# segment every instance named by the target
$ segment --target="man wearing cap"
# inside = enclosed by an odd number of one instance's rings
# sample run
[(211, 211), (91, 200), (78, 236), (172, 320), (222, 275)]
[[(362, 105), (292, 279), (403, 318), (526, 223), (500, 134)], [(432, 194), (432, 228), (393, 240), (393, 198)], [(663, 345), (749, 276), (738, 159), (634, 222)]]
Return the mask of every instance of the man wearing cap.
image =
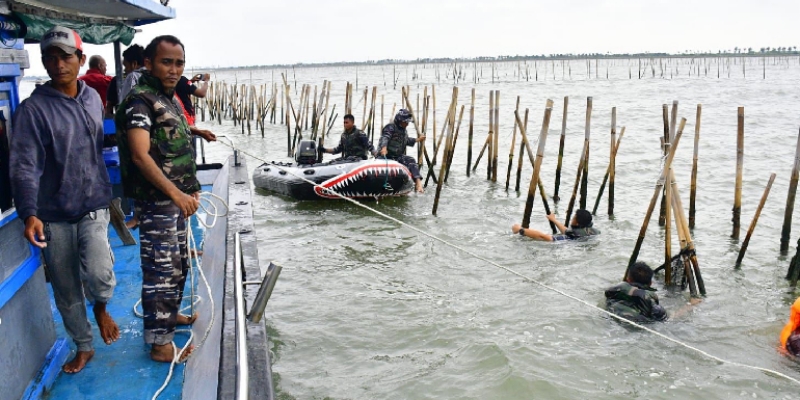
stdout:
[[(145, 343), (151, 345), (150, 358), (160, 362), (172, 362), (176, 349), (173, 341), (176, 325), (191, 324), (198, 315), (187, 316), (178, 313), (189, 268), (186, 229), (186, 220), (198, 210), (200, 186), (196, 174), (196, 167), (192, 152), (191, 135), (195, 134), (209, 141), (215, 140), (214, 133), (189, 126), (175, 98), (175, 88), (184, 70), (185, 56), (183, 44), (173, 35), (155, 37), (145, 49), (144, 62), (147, 69), (129, 95), (122, 102), (115, 117), (124, 189), (126, 196), (134, 199), (140, 226), (139, 230), (142, 277), (142, 301)], [(183, 361), (191, 351), (191, 347), (178, 358)]]
[(566, 226), (556, 219), (555, 214), (551, 214), (547, 215), (547, 219), (555, 224), (559, 230), (561, 234), (550, 234), (540, 231), (532, 229), (524, 229), (518, 224), (512, 225), (512, 232), (524, 236), (537, 240), (550, 241), (575, 240), (591, 236), (600, 234), (599, 230), (592, 227), (592, 215), (586, 210), (580, 209), (576, 211), (575, 215), (570, 223), (569, 230)]
[(416, 143), (422, 143), (425, 139), (424, 135), (417, 138), (410, 138), (406, 130), (409, 123), (412, 119), (410, 112), (405, 109), (400, 109), (396, 115), (392, 123), (388, 124), (383, 128), (378, 147), (379, 149), (379, 154), (393, 160), (395, 160), (404, 165), (409, 169), (416, 184), (416, 190), (419, 194), (423, 192), (422, 180), (416, 160), (412, 157), (405, 155), (407, 146), (412, 146)]
[(116, 283), (112, 267), (113, 263), (107, 232), (109, 221), (108, 205), (112, 197), (110, 181), (102, 155), (103, 131), (103, 108), (99, 94), (77, 79), (79, 70), (85, 61), (81, 40), (77, 33), (67, 28), (56, 26), (45, 33), (41, 41), (42, 62), (51, 80), (37, 87), (28, 98), (20, 104), (14, 115), (14, 130), (10, 142), (10, 172), (13, 195), (18, 214), (25, 224), (24, 235), (29, 242), (42, 249), (57, 308), (62, 316), (66, 330), (77, 346), (77, 355), (62, 367), (66, 373), (78, 373), (94, 355), (91, 326), (87, 317), (84, 288), (94, 300), (93, 312), (103, 341), (109, 345), (119, 338), (119, 328), (105, 309)]

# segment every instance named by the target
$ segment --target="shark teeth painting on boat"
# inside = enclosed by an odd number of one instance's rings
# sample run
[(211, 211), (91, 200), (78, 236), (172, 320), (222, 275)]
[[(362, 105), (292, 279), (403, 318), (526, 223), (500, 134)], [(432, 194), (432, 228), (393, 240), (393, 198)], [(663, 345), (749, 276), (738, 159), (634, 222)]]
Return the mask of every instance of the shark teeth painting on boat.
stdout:
[(323, 182), (314, 188), (315, 193), (322, 198), (335, 199), (340, 197), (324, 189), (329, 189), (346, 197), (355, 198), (368, 198), (407, 195), (411, 190), (411, 186), (404, 183), (411, 181), (411, 173), (405, 166), (394, 161), (374, 160), (373, 161), (363, 162), (354, 168), (350, 170)]

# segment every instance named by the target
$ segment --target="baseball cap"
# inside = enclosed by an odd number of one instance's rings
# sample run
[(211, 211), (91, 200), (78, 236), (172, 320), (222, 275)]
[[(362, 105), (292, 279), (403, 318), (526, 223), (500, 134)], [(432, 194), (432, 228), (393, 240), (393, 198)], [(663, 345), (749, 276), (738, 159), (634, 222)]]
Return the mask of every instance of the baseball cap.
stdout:
[(82, 41), (79, 35), (74, 30), (60, 26), (55, 26), (44, 34), (40, 43), (40, 48), (42, 52), (52, 46), (56, 46), (69, 54), (73, 54), (78, 50), (83, 51), (82, 46)]

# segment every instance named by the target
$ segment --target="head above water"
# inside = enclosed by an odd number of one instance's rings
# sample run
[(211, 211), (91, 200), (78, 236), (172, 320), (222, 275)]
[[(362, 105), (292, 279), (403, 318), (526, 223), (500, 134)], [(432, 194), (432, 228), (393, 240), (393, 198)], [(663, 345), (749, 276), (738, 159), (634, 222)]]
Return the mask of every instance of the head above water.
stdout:
[(629, 268), (627, 281), (630, 283), (637, 283), (641, 285), (648, 286), (652, 285), (652, 278), (654, 273), (651, 267), (647, 264), (643, 262), (637, 262), (630, 266)]
[(412, 116), (410, 112), (406, 109), (400, 109), (397, 113), (395, 117), (395, 123), (404, 128), (408, 125), (408, 123), (412, 121)]
[(571, 222), (571, 226), (577, 228), (588, 228), (593, 226), (593, 219), (591, 213), (584, 209), (580, 209), (575, 212), (575, 216), (573, 218)]
[(183, 73), (185, 65), (185, 53), (183, 44), (179, 39), (171, 35), (165, 35), (154, 38), (145, 49), (144, 54), (145, 67), (149, 70), (151, 75), (160, 80), (165, 93), (169, 94), (173, 93), (175, 88)]

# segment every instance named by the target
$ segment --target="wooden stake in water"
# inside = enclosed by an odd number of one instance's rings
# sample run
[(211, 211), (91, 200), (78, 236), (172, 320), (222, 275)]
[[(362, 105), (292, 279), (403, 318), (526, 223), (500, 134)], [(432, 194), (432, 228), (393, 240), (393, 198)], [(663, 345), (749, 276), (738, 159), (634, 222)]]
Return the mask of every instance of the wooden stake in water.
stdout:
[[(547, 136), (552, 109), (552, 102), (548, 100), (549, 107), (546, 107), (543, 125), (540, 133), (537, 152), (532, 176), (529, 187), (529, 191), (523, 217), (522, 226), (525, 228), (529, 227), (530, 223), (530, 218), (535, 197), (535, 193), (539, 183), (539, 175), (544, 154), (544, 150)], [(519, 115), (517, 111), (515, 111), (515, 119), (519, 122)]]
[(639, 235), (624, 276), (623, 280), (627, 278), (628, 270), (637, 260), (642, 244), (646, 235), (646, 231), (657, 201), (660, 194), (661, 194), (669, 173), (672, 161), (676, 152), (686, 121), (684, 117), (681, 122), (673, 144), (670, 147), (670, 152), (666, 159), (663, 169), (655, 186), (654, 192), (647, 210), (645, 216)]
[(447, 153), (448, 159), (448, 163), (446, 169), (446, 173), (444, 177), (444, 182), (446, 183), (448, 179), (450, 171), (450, 167), (452, 166), (454, 153), (456, 147), (463, 115), (465, 108), (464, 104), (462, 106), (459, 115), (458, 121), (455, 128), (455, 132), (453, 136), (450, 152)]
[[(512, 140), (509, 153), (509, 162), (507, 172), (506, 183), (505, 187), (507, 191), (509, 187), (511, 173), (513, 166), (513, 159), (515, 148), (515, 146), (518, 126), (515, 118), (513, 131), (512, 136)], [(515, 110), (515, 114), (519, 113), (520, 96), (517, 96), (516, 106)]]
[(787, 199), (781, 236), (780, 248), (781, 254), (786, 254), (789, 244), (793, 214), (793, 210), (795, 203), (796, 193), (798, 185), (798, 179), (800, 176), (800, 135), (799, 133), (797, 143), (794, 164), (791, 175)]
[(468, 138), (467, 161), (467, 170), (466, 168), (467, 177), (470, 177), (470, 170), (472, 158), (473, 129), (474, 115), (475, 93), (475, 89), (472, 87), (471, 94), (470, 119), (469, 124)]
[[(605, 187), (612, 171), (611, 170), (612, 166), (610, 162), (602, 182), (595, 204), (593, 208), (592, 214), (595, 215), (599, 206)], [(613, 152), (612, 159), (615, 159), (616, 155), (625, 132), (625, 127), (622, 127)]]
[(555, 181), (555, 187), (553, 197), (554, 204), (560, 200), (559, 195), (559, 190), (561, 178), (561, 173), (565, 140), (565, 134), (567, 125), (568, 96), (564, 96), (564, 103), (562, 121), (562, 125), (560, 139), (559, 149), (556, 172)]
[(608, 173), (609, 177), (609, 189), (608, 212), (609, 216), (613, 215), (615, 191), (615, 160), (618, 146), (616, 138), (616, 107), (612, 107), (612, 114), (611, 138), (610, 149), (610, 154), (609, 169)]
[(737, 162), (736, 169), (735, 192), (733, 211), (733, 231), (731, 237), (738, 240), (740, 235), (741, 198), (742, 196), (742, 177), (743, 169), (744, 147), (744, 107), (739, 107), (737, 114)]
[(580, 193), (580, 209), (586, 209), (588, 184), (588, 173), (590, 146), (590, 133), (592, 106), (592, 97), (587, 97), (587, 105), (585, 126), (584, 159)]
[(775, 179), (776, 175), (775, 173), (771, 173), (768, 183), (765, 189), (755, 214), (747, 232), (746, 237), (741, 247), (736, 263), (736, 267), (740, 266), (743, 258), (747, 249), (750, 239), (755, 228), (763, 207), (767, 199), (772, 185)]
[[(487, 167), (487, 180), (492, 180), (492, 170), (494, 153), (494, 149), (495, 137), (496, 133), (494, 130), (495, 126), (494, 119), (495, 114), (494, 111), (495, 106), (494, 103), (495, 98), (494, 94), (494, 90), (490, 90), (489, 101), (490, 102), (489, 109), (489, 136), (493, 138), (488, 144)], [(492, 64), (493, 69), (495, 64)]]
[[(671, 139), (670, 131), (669, 114), (669, 108), (667, 104), (662, 104), (663, 135), (663, 139), (661, 137), (662, 151), (665, 157), (669, 152), (669, 146)], [(658, 222), (659, 226), (664, 226), (666, 222), (666, 195), (662, 194), (660, 211), (659, 216)]]
[(494, 138), (493, 149), (492, 172), (492, 182), (497, 182), (498, 171), (499, 153), (499, 121), (500, 99), (500, 91), (495, 89), (495, 100), (494, 121), (495, 125), (493, 130), (495, 133)]
[[(515, 191), (519, 192), (521, 183), (521, 176), (523, 163), (523, 159), (525, 154), (527, 141), (525, 135), (522, 135), (524, 141), (520, 145), (520, 151), (518, 159), (518, 163), (516, 175)], [(528, 113), (528, 109), (526, 108), (525, 116), (523, 124), (524, 124), (523, 130), (521, 132), (527, 132)]]
[[(702, 104), (697, 104), (695, 131), (693, 157), (693, 162), (691, 176), (690, 195), (689, 214), (688, 225), (690, 229), (693, 229), (695, 225), (695, 214), (696, 210), (695, 205), (696, 200), (697, 184), (696, 182), (697, 178), (698, 156), (700, 131), (701, 120)], [(800, 147), (798, 149), (800, 152)]]
[(681, 241), (681, 248), (685, 251), (687, 255), (683, 257), (684, 263), (684, 273), (688, 280), (691, 294), (696, 297), (699, 288), (699, 295), (705, 295), (706, 291), (696, 254), (695, 249), (682, 204), (677, 184), (675, 182), (674, 172), (670, 171), (670, 175), (669, 180), (672, 186), (672, 197), (673, 213), (679, 237)]

